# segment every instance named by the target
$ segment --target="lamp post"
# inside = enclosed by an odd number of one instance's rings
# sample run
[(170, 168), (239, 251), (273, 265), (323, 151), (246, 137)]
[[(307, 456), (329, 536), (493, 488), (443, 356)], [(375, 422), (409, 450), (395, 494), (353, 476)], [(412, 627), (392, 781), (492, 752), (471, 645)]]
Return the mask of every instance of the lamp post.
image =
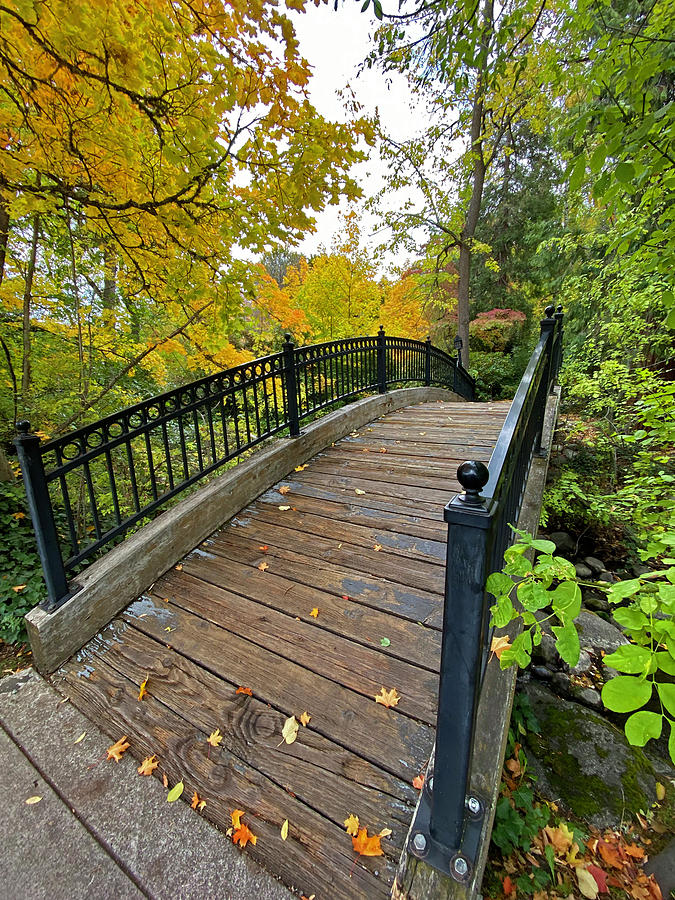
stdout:
[(454, 347), (457, 353), (458, 361), (461, 361), (461, 352), (463, 345), (463, 340), (458, 334), (454, 339)]

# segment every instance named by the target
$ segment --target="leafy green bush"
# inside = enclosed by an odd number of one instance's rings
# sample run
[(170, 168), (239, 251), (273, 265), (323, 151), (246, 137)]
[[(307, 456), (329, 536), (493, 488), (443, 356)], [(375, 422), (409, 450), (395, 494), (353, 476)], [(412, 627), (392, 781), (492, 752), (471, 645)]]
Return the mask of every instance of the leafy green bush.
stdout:
[(28, 611), (44, 599), (46, 595), (40, 563), (23, 490), (19, 484), (0, 482), (0, 556), (4, 562), (0, 574), (0, 639), (8, 643), (13, 643), (26, 638), (23, 618)]
[(519, 384), (532, 350), (528, 347), (520, 347), (511, 353), (493, 352), (493, 353), (474, 351), (471, 355), (471, 374), (476, 380), (476, 400), (492, 400), (511, 399), (514, 395)]

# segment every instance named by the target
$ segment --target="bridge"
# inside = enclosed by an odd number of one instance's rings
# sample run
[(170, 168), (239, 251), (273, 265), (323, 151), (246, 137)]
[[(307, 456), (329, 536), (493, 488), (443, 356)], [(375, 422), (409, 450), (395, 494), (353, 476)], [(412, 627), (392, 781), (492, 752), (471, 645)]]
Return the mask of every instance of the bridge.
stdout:
[[(469, 892), (480, 883), (494, 807), (513, 680), (489, 664), (485, 579), (499, 564), (515, 522), (536, 528), (534, 475), (541, 488), (547, 411), (561, 357), (563, 313), (550, 307), (514, 402), (475, 403), (472, 380), (458, 361), (427, 343), (379, 335), (296, 349), (288, 340), (282, 352), (163, 395), (43, 445), (25, 422), (16, 441), (50, 596), (27, 620), (37, 667), (115, 742), (124, 735), (138, 760), (154, 756), (169, 786), (184, 783), (184, 797), (223, 832), (237, 825), (236, 809), (256, 839), (245, 850), (305, 897), (356, 898), (432, 896), (439, 878)], [(344, 825), (351, 816), (380, 839), (383, 855), (356, 854)], [(491, 724), (480, 707), (489, 699), (500, 708)], [(196, 483), (224, 468), (201, 488)]]

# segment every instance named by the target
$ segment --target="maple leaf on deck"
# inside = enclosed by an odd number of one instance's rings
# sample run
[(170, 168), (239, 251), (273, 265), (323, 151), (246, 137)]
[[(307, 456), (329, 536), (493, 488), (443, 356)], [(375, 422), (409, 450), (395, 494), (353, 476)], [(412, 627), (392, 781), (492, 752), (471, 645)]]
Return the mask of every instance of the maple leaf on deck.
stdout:
[(425, 773), (421, 773), (412, 780), (412, 785), (415, 789), (420, 790), (423, 788), (425, 779)]
[(511, 647), (511, 643), (508, 636), (505, 635), (500, 637), (493, 637), (490, 648), (491, 653), (494, 654), (500, 661), (503, 652)]
[(214, 747), (218, 747), (222, 741), (222, 736), (219, 729), (215, 729), (206, 739), (207, 743)]
[(348, 818), (344, 820), (344, 824), (346, 831), (350, 836), (355, 837), (358, 835), (359, 825), (359, 818), (353, 814), (350, 814)]
[(310, 615), (312, 617), (317, 618), (319, 614), (319, 608), (315, 607), (311, 610)]
[(380, 693), (374, 697), (375, 702), (383, 705), (388, 708), (396, 706), (401, 698), (398, 694), (396, 688), (394, 688), (387, 690), (382, 686)]
[(240, 686), (236, 689), (235, 694), (243, 694), (248, 696), (252, 696), (252, 689), (248, 687), (244, 687)]
[(241, 825), (241, 817), (246, 814), (244, 810), (235, 809), (231, 814), (232, 826), (237, 830)]
[(264, 561), (259, 564), (257, 568), (261, 571), (263, 572), (267, 570), (269, 568), (269, 564), (265, 561)]
[(305, 711), (300, 715), (299, 719), (301, 723), (304, 727), (306, 727), (311, 719), (311, 715), (306, 711)]
[(269, 548), (268, 545), (263, 545), (257, 548), (263, 552), (267, 552)]
[(283, 495), (286, 495), (290, 490), (290, 486), (286, 485), (279, 487), (279, 493)]
[(198, 793), (194, 790), (193, 797), (191, 803), (191, 808), (196, 809), (200, 811), (205, 807), (206, 801), (199, 797)]
[(382, 550), (382, 545), (380, 544), (375, 544), (373, 548), (374, 551), (378, 551)]
[(158, 767), (159, 763), (158, 764), (157, 756), (153, 754), (152, 756), (145, 757), (140, 765), (137, 769), (138, 775), (150, 776), (154, 770)]
[(232, 836), (233, 844), (239, 843), (243, 849), (249, 841), (255, 845), (257, 842), (257, 838), (250, 830), (246, 824), (241, 822), (241, 817), (246, 814), (244, 810), (235, 809), (231, 815), (232, 825), (235, 830)]
[(123, 736), (114, 744), (107, 749), (107, 760), (113, 759), (117, 762), (121, 760), (122, 754), (128, 749), (130, 745), (127, 740), (127, 736)]
[(143, 697), (147, 694), (147, 685), (149, 678), (148, 674), (141, 684), (139, 689), (138, 700), (142, 701)]
[(352, 837), (353, 848), (359, 855), (370, 856), (378, 856), (383, 855), (381, 844), (381, 839), (379, 835), (368, 836), (366, 828), (360, 828), (356, 837)]
[(295, 467), (294, 471), (299, 472), (304, 471), (302, 470), (306, 469), (308, 464), (303, 464), (305, 465), (300, 465)]

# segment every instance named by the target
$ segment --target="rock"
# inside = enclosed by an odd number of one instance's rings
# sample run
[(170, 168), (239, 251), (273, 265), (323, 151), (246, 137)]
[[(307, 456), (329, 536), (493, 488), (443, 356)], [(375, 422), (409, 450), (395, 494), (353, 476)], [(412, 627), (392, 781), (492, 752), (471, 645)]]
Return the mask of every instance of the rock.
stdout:
[(557, 692), (565, 696), (569, 696), (570, 692), (570, 679), (568, 675), (562, 672), (555, 672), (552, 677), (551, 684), (552, 688)]
[(593, 574), (598, 575), (606, 569), (605, 563), (596, 558), (591, 556), (587, 556), (589, 557), (585, 557), (583, 561)]
[(599, 828), (616, 828), (629, 817), (641, 810), (649, 809), (655, 798), (655, 775), (652, 765), (642, 750), (629, 745), (623, 732), (595, 712), (579, 704), (560, 699), (539, 682), (533, 680), (527, 685), (526, 693), (541, 728), (540, 735), (528, 733), (526, 739), (526, 751), (531, 769), (537, 777), (537, 788), (545, 797), (558, 803), (565, 813), (571, 813)]
[(629, 642), (620, 629), (615, 625), (605, 621), (597, 615), (586, 610), (582, 610), (577, 620), (579, 631), (580, 643), (582, 647), (588, 647), (598, 650), (603, 650), (607, 653), (614, 652), (621, 646)]
[(537, 678), (544, 681), (550, 681), (553, 674), (549, 668), (545, 666), (535, 666), (537, 665), (531, 667), (530, 671), (533, 677)]
[(549, 535), (549, 539), (556, 545), (556, 549), (561, 553), (575, 553), (576, 549), (576, 543), (567, 532), (555, 532)]
[(560, 657), (556, 649), (554, 637), (550, 634), (544, 632), (539, 649), (539, 655), (546, 665), (553, 668), (557, 668), (560, 662)]
[(648, 574), (653, 571), (650, 567), (643, 564), (635, 564), (631, 566), (632, 574), (636, 577)]
[(582, 563), (575, 563), (575, 570), (578, 579), (587, 580), (591, 578), (593, 574), (591, 570), (586, 564)]
[(584, 650), (581, 650), (579, 660), (576, 666), (569, 669), (570, 674), (575, 675), (581, 675), (589, 671), (592, 666), (592, 659), (588, 652)]
[(573, 691), (574, 700), (575, 699), (592, 709), (601, 710), (603, 706), (600, 693), (596, 689), (585, 687), (577, 688)]
[(598, 580), (609, 583), (613, 583), (621, 580), (619, 576), (607, 570), (603, 570), (597, 576)]
[(617, 670), (609, 666), (603, 665), (603, 670), (602, 672), (605, 682), (609, 681), (619, 676), (620, 674)]
[(609, 612), (610, 608), (610, 605), (604, 595), (598, 591), (586, 588), (587, 589), (582, 589), (583, 604), (590, 610), (603, 612)]

